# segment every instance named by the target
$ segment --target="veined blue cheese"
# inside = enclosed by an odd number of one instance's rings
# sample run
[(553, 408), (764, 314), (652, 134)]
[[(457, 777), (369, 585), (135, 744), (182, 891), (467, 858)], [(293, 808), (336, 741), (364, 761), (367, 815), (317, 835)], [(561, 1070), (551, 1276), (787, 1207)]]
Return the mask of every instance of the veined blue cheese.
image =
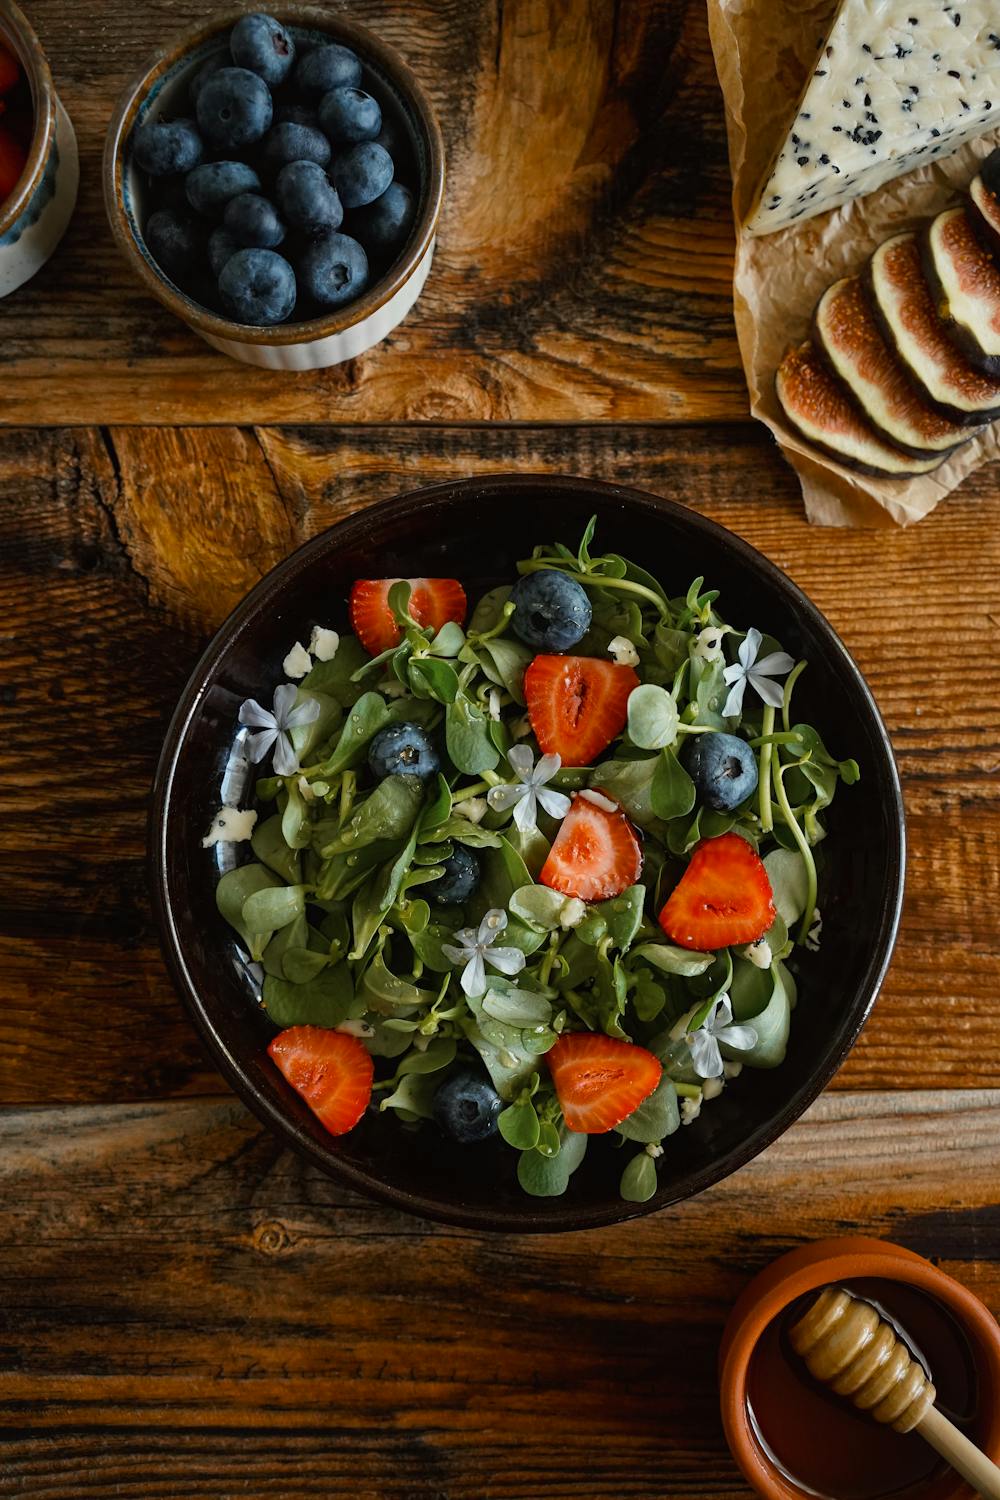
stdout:
[(1000, 122), (1000, 9), (995, 0), (842, 0), (802, 97), (790, 130), (767, 175), (744, 226), (752, 234), (767, 234), (866, 194), (916, 166), (946, 154)]

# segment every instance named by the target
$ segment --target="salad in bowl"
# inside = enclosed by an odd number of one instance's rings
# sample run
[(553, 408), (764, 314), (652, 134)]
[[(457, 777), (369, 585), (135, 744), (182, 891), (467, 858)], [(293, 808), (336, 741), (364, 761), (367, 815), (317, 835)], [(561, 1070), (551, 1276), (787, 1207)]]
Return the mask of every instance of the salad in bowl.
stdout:
[(503, 583), (470, 600), (461, 577), (356, 578), (349, 592), (350, 634), (316, 618), (289, 647), (281, 672), (241, 702), (220, 808), (202, 842), (222, 859), (215, 903), (237, 938), (248, 995), (271, 1026), (266, 1055), (330, 1136), (348, 1135), (371, 1113), (474, 1153), (495, 1137), (512, 1153), (521, 1190), (536, 1199), (564, 1194), (594, 1135), (620, 1145), (619, 1194), (629, 1203), (647, 1202), (671, 1167), (671, 1139), (683, 1126), (701, 1130), (713, 1102), (748, 1070), (780, 1068), (795, 1018), (797, 953), (822, 943), (824, 814), (840, 787), (858, 782), (858, 764), (829, 754), (819, 728), (796, 716), (796, 684), (809, 667), (747, 619), (731, 619), (711, 580), (662, 578), (602, 545), (592, 520), (576, 546), (555, 540), (526, 554)]

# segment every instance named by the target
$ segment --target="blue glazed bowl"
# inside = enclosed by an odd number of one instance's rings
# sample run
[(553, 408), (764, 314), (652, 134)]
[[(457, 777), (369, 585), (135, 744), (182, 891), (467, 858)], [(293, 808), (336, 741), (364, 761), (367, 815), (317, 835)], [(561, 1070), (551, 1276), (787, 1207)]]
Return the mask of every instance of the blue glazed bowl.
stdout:
[(8, 295), (30, 279), (49, 259), (65, 232), (76, 203), (79, 176), (77, 146), (72, 124), (56, 93), (48, 64), (35, 32), (13, 0), (0, 0), (0, 41), (17, 57), (30, 86), (34, 119), (34, 132), (26, 165), (10, 196), (0, 205), (0, 297)]

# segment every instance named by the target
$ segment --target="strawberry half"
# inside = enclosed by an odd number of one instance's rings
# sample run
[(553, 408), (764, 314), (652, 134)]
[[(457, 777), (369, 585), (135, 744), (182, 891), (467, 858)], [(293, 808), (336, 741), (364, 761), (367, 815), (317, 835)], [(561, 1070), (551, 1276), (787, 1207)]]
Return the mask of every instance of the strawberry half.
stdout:
[(769, 929), (775, 918), (772, 889), (763, 862), (747, 841), (733, 832), (701, 842), (694, 851), (686, 872), (659, 914), (659, 923), (669, 938), (680, 947), (704, 951), (755, 941)]
[[(374, 656), (397, 645), (401, 638), (401, 632), (393, 617), (388, 601), (388, 594), (392, 585), (403, 580), (396, 578), (359, 580), (353, 585), (349, 600), (349, 613), (352, 629), (368, 652)], [(457, 579), (411, 578), (406, 580), (411, 588), (409, 611), (420, 625), (438, 630), (449, 621), (464, 622), (467, 606), (465, 591)]]
[(639, 685), (639, 679), (633, 668), (605, 660), (580, 656), (538, 655), (525, 671), (524, 688), (530, 723), (543, 753), (559, 754), (564, 765), (578, 766), (590, 765), (625, 727), (629, 694)]
[(658, 1059), (643, 1047), (597, 1033), (574, 1032), (563, 1034), (547, 1054), (546, 1058), (567, 1127), (574, 1132), (595, 1134), (607, 1132), (627, 1118), (656, 1088), (662, 1075), (662, 1066)]
[(270, 1042), (268, 1053), (285, 1078), (307, 1103), (331, 1135), (342, 1135), (351, 1130), (361, 1118), (371, 1098), (373, 1077), (373, 1060), (359, 1039), (348, 1034), (313, 1025), (303, 1025), (285, 1029)]
[(573, 796), (570, 809), (561, 824), (539, 877), (541, 883), (564, 894), (588, 901), (604, 900), (618, 895), (638, 879), (642, 866), (642, 850), (634, 829), (625, 815), (600, 793), (583, 792)]

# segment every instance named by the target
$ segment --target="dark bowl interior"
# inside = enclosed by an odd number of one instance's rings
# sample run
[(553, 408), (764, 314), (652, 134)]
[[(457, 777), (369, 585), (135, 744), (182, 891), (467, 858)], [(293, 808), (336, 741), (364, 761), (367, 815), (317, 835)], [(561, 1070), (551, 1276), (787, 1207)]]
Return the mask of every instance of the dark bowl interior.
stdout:
[[(457, 481), (388, 501), (351, 517), (309, 542), (267, 576), (227, 620), (196, 667), (168, 731), (157, 778), (151, 837), (153, 884), (166, 953), (180, 991), (226, 1078), (250, 1107), (297, 1150), (334, 1176), (416, 1213), (477, 1228), (551, 1232), (611, 1223), (679, 1201), (726, 1176), (779, 1136), (824, 1087), (858, 1036), (883, 978), (897, 929), (903, 887), (904, 825), (899, 783), (886, 732), (866, 684), (833, 629), (790, 580), (743, 541), (680, 505), (627, 489), (581, 479), (526, 476)], [(829, 815), (821, 880), (823, 951), (798, 958), (799, 995), (787, 1058), (777, 1071), (745, 1071), (694, 1123), (671, 1136), (659, 1165), (659, 1193), (645, 1205), (624, 1204), (616, 1192), (624, 1158), (609, 1142), (596, 1138), (563, 1199), (529, 1199), (515, 1181), (516, 1154), (497, 1139), (472, 1148), (451, 1144), (429, 1125), (410, 1134), (395, 1119), (368, 1115), (349, 1136), (331, 1139), (265, 1056), (273, 1028), (249, 995), (233, 936), (214, 909), (217, 864), (199, 842), (219, 804), (220, 784), (243, 698), (269, 695), (292, 641), (308, 637), (313, 621), (344, 628), (348, 587), (360, 575), (450, 575), (462, 579), (471, 598), (513, 574), (513, 564), (539, 541), (575, 542), (591, 513), (598, 515), (596, 546), (631, 556), (661, 577), (671, 594), (682, 593), (697, 574), (720, 589), (723, 618), (769, 632), (810, 663), (796, 690), (796, 717), (815, 723), (835, 756), (855, 756), (863, 772), (859, 785), (841, 790)]]

